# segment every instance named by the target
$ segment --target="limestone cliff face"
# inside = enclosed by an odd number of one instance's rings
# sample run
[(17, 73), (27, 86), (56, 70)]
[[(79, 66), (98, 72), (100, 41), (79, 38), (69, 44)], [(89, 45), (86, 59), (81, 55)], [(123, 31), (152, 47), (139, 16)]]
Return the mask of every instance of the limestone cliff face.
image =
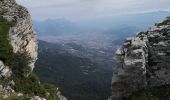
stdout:
[[(47, 100), (44, 98), (53, 98), (53, 100), (66, 100), (66, 98), (61, 95), (59, 90), (55, 87), (53, 87), (50, 85), (48, 87), (41, 84), (39, 80), (35, 77), (30, 75), (27, 75), (31, 68), (31, 72), (34, 68), (34, 63), (36, 62), (37, 58), (37, 50), (38, 46), (37, 43), (36, 34), (33, 29), (31, 16), (26, 8), (21, 6), (17, 4), (15, 0), (0, 0), (0, 42), (5, 42), (0, 44), (0, 99), (4, 99), (6, 100), (12, 95), (18, 96), (18, 100), (20, 100), (19, 96), (20, 97), (25, 98), (32, 100)], [(26, 56), (30, 57), (29, 61), (24, 61), (27, 62), (23, 64), (27, 64), (22, 66), (23, 62), (19, 61), (23, 59), (20, 58), (17, 63), (16, 61), (15, 63), (15, 58), (9, 58), (14, 56), (16, 54), (27, 54)], [(26, 90), (23, 88), (29, 88), (31, 87), (32, 88), (32, 93), (27, 93), (30, 89)], [(8, 59), (12, 59), (13, 65), (8, 64), (11, 60)], [(23, 70), (27, 71), (26, 76), (22, 77), (22, 74), (25, 75), (25, 73)], [(28, 64), (29, 69), (24, 69), (23, 66), (27, 66), (25, 68), (27, 67)], [(18, 87), (23, 86), (22, 89)], [(40, 91), (42, 91), (38, 94), (36, 93)], [(25, 82), (31, 82), (29, 83), (23, 83)], [(52, 87), (52, 88), (50, 92), (49, 90)], [(20, 64), (22, 67), (20, 69)], [(36, 88), (34, 92), (33, 89)], [(15, 74), (13, 74), (14, 72), (15, 70)], [(43, 96), (43, 98), (41, 97), (39, 96)], [(19, 57), (17, 59), (20, 57), (16, 56), (15, 57)], [(11, 54), (11, 56), (8, 55)], [(36, 85), (36, 87), (33, 86)], [(19, 64), (17, 65), (14, 64)], [(20, 72), (17, 71), (22, 71)], [(25, 85), (22, 84), (27, 84)]]
[[(20, 53), (25, 52), (27, 52), (32, 59), (29, 66), (30, 66), (33, 71), (35, 61), (37, 60), (37, 48), (38, 48), (37, 44), (36, 35), (33, 29), (31, 17), (26, 8), (23, 7), (19, 5), (14, 1), (16, 0), (1, 0), (0, 3), (0, 16), (4, 18), (10, 22), (11, 22), (15, 23), (13, 27), (11, 27), (8, 34), (8, 38), (13, 49), (14, 54), (15, 53), (20, 52)], [(3, 65), (3, 61), (0, 65), (2, 70), (1, 69), (1, 73), (4, 73), (0, 76), (10, 76), (11, 71), (7, 68), (9, 67)]]
[(118, 63), (118, 71), (113, 75), (112, 84), (112, 95), (110, 99), (111, 100), (121, 100), (125, 97), (129, 96), (134, 92), (145, 87), (150, 87), (163, 85), (170, 84), (170, 17), (167, 17), (165, 20), (156, 24), (152, 27), (146, 32), (142, 32), (138, 33), (136, 37), (127, 38), (123, 45), (120, 49), (117, 50), (116, 55)]
[(37, 59), (37, 50), (38, 46), (37, 45), (36, 34), (33, 29), (31, 17), (26, 8), (25, 8), (21, 6), (16, 4), (15, 0), (1, 0), (0, 5), (0, 11), (4, 14), (0, 15), (2, 16), (9, 21), (13, 21), (15, 22), (14, 26), (10, 28), (9, 32), (9, 36), (10, 44), (12, 45), (14, 54), (15, 53), (18, 52), (27, 52), (30, 56), (32, 59), (32, 63), (31, 61), (30, 66), (33, 70), (34, 66), (34, 64)]

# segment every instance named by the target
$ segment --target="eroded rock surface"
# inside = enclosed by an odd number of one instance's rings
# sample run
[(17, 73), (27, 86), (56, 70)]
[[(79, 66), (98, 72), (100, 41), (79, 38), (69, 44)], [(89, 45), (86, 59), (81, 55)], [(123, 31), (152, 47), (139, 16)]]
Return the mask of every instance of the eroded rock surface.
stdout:
[[(24, 93), (18, 93), (14, 90), (20, 85), (16, 85), (17, 81), (19, 81), (18, 84), (22, 78), (26, 81), (26, 80), (30, 76), (26, 74), (31, 74), (32, 70), (34, 69), (34, 65), (37, 59), (37, 50), (38, 46), (37, 43), (36, 34), (33, 28), (31, 16), (26, 8), (17, 4), (15, 0), (0, 0), (0, 19), (1, 17), (0, 23), (1, 27), (0, 28), (0, 35), (6, 35), (4, 36), (8, 38), (3, 40), (1, 36), (0, 39), (3, 41), (1, 42), (5, 41), (4, 45), (1, 43), (0, 47), (4, 46), (5, 49), (0, 52), (0, 95), (0, 99), (5, 99), (5, 100), (12, 95), (14, 95), (19, 98), (20, 97), (25, 96), (25, 98), (32, 100), (44, 100), (53, 94), (53, 99), (56, 100), (67, 100), (66, 98), (61, 95), (59, 90), (51, 90), (50, 92), (44, 88), (42, 84), (39, 81), (39, 80), (34, 77), (31, 79), (36, 79), (32, 82), (30, 82), (30, 78), (27, 82), (31, 83), (30, 87), (33, 83), (40, 87), (36, 89), (39, 89), (46, 94), (42, 94), (45, 96), (43, 97), (37, 96), (32, 94), (28, 96), (28, 93), (25, 93), (29, 90), (24, 91), (24, 89), (23, 88)], [(25, 70), (23, 67), (22, 62), (18, 61), (19, 62), (15, 62), (15, 58), (12, 58), (13, 57), (19, 57), (17, 56), (13, 56), (16, 54), (24, 54), (30, 58), (28, 62), (24, 63), (26, 67), (25, 66)], [(17, 70), (22, 72), (17, 72), (17, 74), (25, 74), (24, 79), (23, 77), (18, 78), (16, 74), (14, 76), (13, 72)], [(28, 64), (28, 69), (30, 66), (31, 72), (25, 73), (25, 71)], [(4, 27), (8, 29), (9, 28), (8, 33), (4, 32), (5, 29), (1, 29)], [(13, 63), (12, 68), (9, 63), (11, 61), (11, 57), (12, 59)], [(7, 54), (1, 54), (1, 53), (5, 51), (6, 49)], [(23, 69), (19, 70), (20, 66), (21, 65), (17, 63), (21, 63), (22, 68)], [(51, 92), (51, 91), (56, 91), (52, 93)], [(5, 57), (9, 55), (11, 56), (7, 57)], [(38, 81), (39, 82), (37, 84), (36, 81)], [(6, 42), (10, 41), (9, 42), (9, 43)], [(3, 25), (5, 24), (6, 26)], [(2, 59), (5, 58), (7, 59)], [(14, 64), (16, 63), (17, 65)], [(22, 82), (21, 85), (23, 84)], [(29, 84), (25, 85), (26, 86)]]
[(34, 68), (34, 64), (37, 59), (37, 50), (38, 46), (37, 45), (36, 34), (33, 29), (31, 16), (26, 8), (19, 5), (14, 1), (16, 0), (1, 0), (0, 3), (0, 12), (1, 16), (11, 22), (15, 23), (13, 27), (10, 28), (9, 32), (9, 36), (10, 44), (12, 45), (14, 53), (21, 52), (27, 52), (32, 59), (32, 61), (30, 63), (31, 70), (32, 69)]
[(127, 38), (123, 45), (120, 49), (117, 50), (116, 55), (118, 63), (118, 71), (113, 75), (112, 84), (112, 95), (110, 99), (111, 100), (121, 100), (129, 96), (134, 92), (145, 87), (150, 87), (163, 85), (170, 84), (170, 17), (167, 17), (164, 21), (157, 23), (146, 32), (142, 32), (138, 33), (136, 37)]

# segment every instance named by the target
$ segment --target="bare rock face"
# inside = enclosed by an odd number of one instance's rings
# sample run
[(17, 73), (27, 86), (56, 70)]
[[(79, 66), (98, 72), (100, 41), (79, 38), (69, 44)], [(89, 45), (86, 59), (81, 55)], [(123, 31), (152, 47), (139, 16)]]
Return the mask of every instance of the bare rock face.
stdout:
[(5, 66), (1, 60), (0, 62), (0, 70), (1, 74), (0, 75), (0, 79), (3, 77), (10, 77), (12, 72), (11, 71), (8, 66)]
[[(24, 71), (27, 71), (30, 67), (33, 71), (34, 67), (34, 63), (36, 62), (37, 58), (37, 50), (38, 46), (37, 44), (36, 33), (35, 33), (33, 28), (31, 16), (26, 8), (19, 5), (14, 1), (16, 0), (0, 0), (0, 36), (1, 41), (0, 47), (5, 47), (1, 49), (0, 50), (0, 100), (3, 95), (3, 99), (6, 99), (12, 95), (16, 95), (18, 97), (27, 95), (25, 98), (32, 100), (45, 100), (50, 96), (55, 100), (67, 100), (65, 97), (61, 95), (59, 90), (58, 89), (53, 93), (52, 93), (45, 89), (38, 79), (34, 79), (37, 81), (29, 85), (32, 87), (36, 84), (37, 87), (41, 87), (41, 90), (40, 90), (42, 94), (38, 94), (38, 95), (42, 95), (43, 93), (44, 98), (37, 96), (32, 96), (32, 94), (28, 96), (27, 91), (23, 90), (18, 91), (26, 91), (22, 93), (16, 93), (15, 88), (21, 86), (19, 85), (21, 84), (17, 85), (18, 80), (22, 80), (22, 79), (28, 82), (28, 79), (30, 83), (29, 75), (27, 74), (31, 74), (30, 69), (28, 73)], [(28, 68), (28, 69), (24, 68), (22, 68), (23, 66), (20, 61), (15, 61), (15, 58), (19, 56), (12, 56), (15, 54), (24, 54), (32, 59), (28, 59), (28, 63), (24, 63)], [(13, 74), (16, 68), (18, 72), (24, 75), (24, 78), (19, 78), (16, 80), (18, 73), (15, 75)], [(9, 62), (13, 61), (14, 62), (12, 66), (9, 63)], [(3, 37), (7, 37), (5, 39), (1, 38)], [(11, 76), (14, 75), (15, 79)], [(19, 65), (14, 65), (17, 63)], [(9, 64), (9, 68), (7, 65)], [(1, 54), (4, 53), (5, 51), (5, 54)], [(21, 68), (21, 69), (20, 71), (19, 68)], [(2, 28), (5, 27), (5, 29)], [(36, 78), (35, 75), (34, 78)], [(54, 86), (53, 89), (55, 88)]]
[(32, 60), (30, 64), (31, 69), (33, 70), (35, 61), (37, 60), (37, 50), (38, 46), (37, 45), (36, 34), (33, 29), (31, 17), (29, 13), (26, 8), (25, 8), (21, 6), (16, 4), (15, 0), (1, 0), (0, 3), (0, 10), (1, 16), (11, 22), (13, 22), (15, 23), (13, 27), (10, 28), (8, 37), (9, 37), (10, 44), (12, 45), (13, 51), (14, 53), (21, 52), (19, 53), (27, 52), (32, 59)]
[(156, 24), (152, 27), (146, 32), (142, 32), (138, 33), (136, 37), (127, 38), (122, 47), (122, 48), (118, 49), (116, 53), (116, 55), (118, 63), (118, 71), (113, 75), (112, 82), (112, 95), (110, 99), (111, 100), (121, 100), (129, 96), (134, 92), (145, 87), (150, 87), (163, 85), (170, 84), (170, 32), (170, 17), (167, 17), (165, 20)]
[[(33, 29), (32, 24), (31, 15), (30, 17), (29, 13), (25, 13), (25, 15), (24, 16), (20, 18), (20, 16), (17, 20), (17, 22), (14, 27), (11, 28), (9, 32), (9, 36), (10, 42), (13, 48), (14, 53), (19, 52), (27, 52), (32, 59), (32, 62), (30, 64), (31, 69), (33, 70), (35, 61), (37, 60), (37, 46), (38, 48), (37, 44), (36, 35)], [(26, 12), (28, 11), (24, 8), (22, 9), (23, 11), (21, 12)]]

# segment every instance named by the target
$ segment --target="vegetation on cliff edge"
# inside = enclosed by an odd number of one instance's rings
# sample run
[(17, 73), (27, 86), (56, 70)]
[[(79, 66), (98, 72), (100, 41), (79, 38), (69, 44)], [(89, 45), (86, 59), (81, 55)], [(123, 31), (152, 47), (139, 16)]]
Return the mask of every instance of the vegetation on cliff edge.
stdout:
[[(13, 80), (15, 83), (15, 85), (11, 87), (17, 92), (20, 93), (24, 93), (24, 95), (22, 96), (17, 96), (17, 94), (13, 94), (4, 100), (28, 100), (28, 98), (34, 96), (38, 96), (43, 97), (48, 99), (46, 100), (53, 100), (58, 98), (57, 95), (59, 91), (58, 92), (58, 88), (52, 85), (48, 84), (40, 84), (40, 81), (36, 75), (32, 74), (31, 75), (31, 70), (29, 66), (31, 59), (27, 53), (13, 53), (13, 50), (9, 40), (8, 35), (10, 28), (11, 27), (15, 24), (14, 22), (10, 22), (5, 19), (1, 16), (0, 17), (0, 60), (4, 62), (5, 65), (9, 66), (9, 67), (12, 71), (12, 76), (9, 78), (7, 78), (1, 79), (0, 84), (4, 86), (7, 86), (10, 81)], [(0, 99), (4, 99), (2, 95), (6, 95), (1, 91), (0, 92)]]
[(0, 19), (0, 60), (1, 60), (6, 63), (6, 62), (10, 57), (12, 54), (12, 48), (10, 44), (9, 45), (8, 34), (9, 30), (12, 25), (13, 24), (9, 22), (1, 16)]

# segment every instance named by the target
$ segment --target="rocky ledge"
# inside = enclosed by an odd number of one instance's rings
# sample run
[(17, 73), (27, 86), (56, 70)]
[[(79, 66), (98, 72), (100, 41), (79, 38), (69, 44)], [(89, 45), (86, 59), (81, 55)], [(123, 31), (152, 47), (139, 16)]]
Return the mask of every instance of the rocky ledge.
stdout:
[(153, 27), (149, 28), (147, 32), (141, 32), (136, 35), (136, 37), (131, 37), (126, 39), (122, 47), (117, 50), (116, 54), (117, 62), (118, 62), (117, 66), (118, 70), (113, 74), (112, 83), (112, 95), (110, 99), (111, 100), (121, 100), (128, 97), (133, 93), (141, 89), (146, 88), (164, 85), (170, 84), (170, 32), (170, 17), (167, 17), (166, 19), (161, 22), (157, 23)]

